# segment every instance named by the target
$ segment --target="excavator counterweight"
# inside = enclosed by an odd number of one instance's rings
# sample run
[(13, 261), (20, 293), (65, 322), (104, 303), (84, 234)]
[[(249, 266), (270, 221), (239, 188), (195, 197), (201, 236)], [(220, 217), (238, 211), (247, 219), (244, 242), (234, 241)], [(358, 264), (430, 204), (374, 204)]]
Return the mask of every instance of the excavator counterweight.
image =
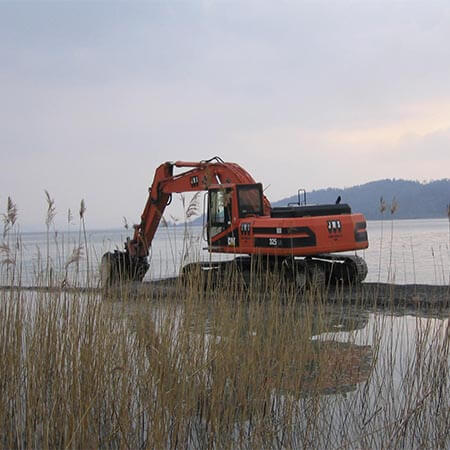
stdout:
[[(147, 256), (162, 216), (174, 193), (208, 191), (208, 200), (206, 224), (207, 248), (210, 252), (240, 255), (278, 262), (267, 267), (291, 267), (287, 271), (300, 286), (305, 285), (313, 278), (322, 282), (330, 280), (343, 280), (347, 282), (361, 282), (367, 274), (367, 267), (363, 259), (357, 256), (339, 255), (339, 253), (364, 249), (368, 247), (368, 240), (365, 217), (359, 213), (352, 213), (349, 205), (340, 203), (323, 205), (298, 204), (272, 208), (269, 200), (265, 197), (261, 183), (257, 183), (248, 172), (236, 163), (225, 162), (216, 156), (209, 160), (197, 162), (165, 162), (157, 168), (141, 218), (140, 224), (135, 226), (133, 238), (126, 241), (124, 252), (107, 253), (102, 257), (101, 276), (103, 285), (109, 286), (124, 280), (142, 281), (148, 267)], [(240, 267), (252, 267), (245, 260), (241, 257)], [(214, 263), (214, 268), (227, 265), (231, 262)], [(174, 174), (174, 168), (185, 168), (184, 172)], [(198, 262), (198, 267), (207, 269), (207, 264)], [(192, 270), (192, 263), (187, 269)]]

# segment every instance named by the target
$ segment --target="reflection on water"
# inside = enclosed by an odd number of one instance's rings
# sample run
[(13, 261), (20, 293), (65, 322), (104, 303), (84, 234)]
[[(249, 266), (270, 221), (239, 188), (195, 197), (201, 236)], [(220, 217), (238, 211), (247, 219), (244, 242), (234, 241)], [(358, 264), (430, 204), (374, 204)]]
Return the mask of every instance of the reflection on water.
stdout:
[[(363, 346), (348, 342), (332, 341), (311, 341), (311, 355), (306, 364), (306, 369), (301, 376), (300, 384), (302, 392), (325, 394), (340, 394), (356, 390), (358, 384), (366, 381), (369, 377), (372, 367), (372, 353), (371, 346)], [(294, 380), (299, 377), (299, 371), (293, 363), (291, 374), (284, 379), (289, 381)], [(283, 383), (283, 389), (287, 389)]]
[[(434, 439), (442, 444), (442, 438), (449, 423), (445, 415), (445, 406), (448, 402), (449, 364), (448, 354), (449, 320), (445, 319), (392, 315), (369, 312), (357, 307), (342, 307), (327, 305), (320, 319), (318, 313), (312, 315), (318, 319), (311, 324), (311, 314), (307, 314), (303, 326), (300, 314), (296, 322), (298, 327), (310, 330), (310, 338), (300, 344), (291, 338), (297, 333), (286, 332), (283, 343), (269, 337), (271, 323), (254, 323), (249, 319), (240, 324), (243, 329), (240, 335), (241, 344), (233, 347), (234, 355), (228, 362), (239, 373), (243, 367), (251, 367), (252, 385), (257, 387), (257, 392), (269, 390), (271, 398), (262, 398), (254, 404), (258, 411), (271, 407), (271, 421), (286, 421), (286, 402), (295, 400), (288, 409), (292, 415), (288, 422), (296, 424), (284, 437), (286, 447), (304, 447), (306, 442), (314, 442), (314, 448), (386, 448), (395, 447), (414, 448), (418, 439)], [(234, 339), (230, 330), (214, 331), (218, 319), (210, 314), (190, 326), (191, 332), (206, 342), (214, 341), (223, 346), (223, 352), (227, 353), (227, 340)], [(234, 380), (238, 378), (233, 369), (221, 402), (223, 412), (231, 405), (238, 408), (240, 391)], [(207, 372), (206, 380), (210, 390), (223, 379), (223, 371), (213, 367), (199, 369)], [(246, 425), (249, 436), (253, 432), (252, 421), (259, 413), (247, 406), (239, 416), (243, 422), (236, 427)], [(161, 307), (157, 312), (153, 311), (152, 316), (155, 324), (164, 322), (165, 308)], [(202, 398), (204, 408), (211, 407), (212, 400)], [(433, 419), (433, 431), (425, 431)], [(201, 436), (196, 436), (194, 443), (202, 442)], [(267, 320), (274, 320), (273, 316), (267, 314)], [(179, 306), (180, 321), (183, 308)], [(446, 392), (443, 402), (442, 391)], [(133, 309), (140, 307), (134, 303)], [(247, 395), (257, 395), (253, 391)]]

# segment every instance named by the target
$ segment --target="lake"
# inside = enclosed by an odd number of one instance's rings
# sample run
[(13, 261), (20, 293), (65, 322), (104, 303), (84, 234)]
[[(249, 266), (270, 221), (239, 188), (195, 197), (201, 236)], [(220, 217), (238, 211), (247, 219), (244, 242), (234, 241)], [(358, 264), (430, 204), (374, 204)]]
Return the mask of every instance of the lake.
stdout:
[[(450, 238), (449, 221), (445, 219), (417, 219), (419, 220), (368, 221), (369, 246), (367, 250), (358, 252), (367, 262), (369, 270), (366, 281), (377, 282), (393, 282), (397, 284), (426, 284), (445, 285), (449, 284), (450, 270)], [(87, 253), (84, 235), (73, 228), (65, 231), (55, 231), (48, 233), (23, 233), (19, 236), (11, 235), (7, 238), (14, 259), (21, 262), (20, 268), (16, 263), (23, 284), (28, 285), (41, 276), (49, 264), (53, 269), (53, 274), (64, 272), (74, 250), (81, 246), (82, 253), (78, 263), (73, 262), (67, 266), (67, 271), (73, 276), (77, 271), (81, 279), (86, 272), (88, 254), (91, 279), (98, 276), (97, 266), (104, 252), (122, 249), (124, 241), (132, 232), (126, 229), (112, 230), (90, 230), (86, 231)], [(181, 266), (189, 262), (200, 260), (204, 261), (230, 259), (228, 255), (211, 255), (203, 249), (207, 244), (202, 238), (202, 228), (197, 226), (173, 226), (165, 227), (161, 226), (156, 234), (150, 253), (150, 269), (146, 276), (146, 280), (177, 276)], [(3, 282), (9, 277), (4, 266), (2, 272)], [(3, 251), (2, 260), (6, 258)]]

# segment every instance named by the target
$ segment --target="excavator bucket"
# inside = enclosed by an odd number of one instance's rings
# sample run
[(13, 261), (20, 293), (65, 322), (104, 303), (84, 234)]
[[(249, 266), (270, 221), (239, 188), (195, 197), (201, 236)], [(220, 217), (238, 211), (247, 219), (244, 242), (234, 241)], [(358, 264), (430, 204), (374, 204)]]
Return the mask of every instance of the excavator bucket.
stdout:
[(124, 282), (137, 281), (141, 282), (145, 275), (149, 267), (146, 257), (132, 257), (126, 252), (120, 252), (116, 250), (114, 253), (108, 252), (103, 255), (100, 266), (100, 278), (102, 287), (110, 287)]

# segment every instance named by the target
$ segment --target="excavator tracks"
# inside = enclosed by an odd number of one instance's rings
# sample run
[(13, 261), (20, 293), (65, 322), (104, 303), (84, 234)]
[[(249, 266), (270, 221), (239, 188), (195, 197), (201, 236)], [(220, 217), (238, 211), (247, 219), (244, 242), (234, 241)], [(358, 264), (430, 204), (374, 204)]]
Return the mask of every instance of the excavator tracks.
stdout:
[(342, 282), (345, 284), (359, 284), (367, 277), (368, 269), (366, 262), (362, 257), (355, 255), (321, 255), (320, 258), (324, 260), (327, 267), (328, 278), (333, 282)]
[(248, 285), (252, 279), (264, 279), (265, 275), (279, 273), (282, 279), (288, 282), (293, 282), (296, 288), (301, 291), (313, 287), (324, 287), (330, 284), (342, 283), (346, 285), (359, 284), (366, 278), (368, 272), (367, 265), (363, 258), (355, 255), (334, 255), (330, 254), (298, 259), (290, 258), (278, 259), (241, 257), (228, 261), (216, 261), (197, 263), (191, 263), (185, 266), (182, 271), (182, 278), (186, 282), (200, 279), (204, 286), (213, 286), (226, 281), (233, 275), (235, 280), (240, 280), (244, 285)]

